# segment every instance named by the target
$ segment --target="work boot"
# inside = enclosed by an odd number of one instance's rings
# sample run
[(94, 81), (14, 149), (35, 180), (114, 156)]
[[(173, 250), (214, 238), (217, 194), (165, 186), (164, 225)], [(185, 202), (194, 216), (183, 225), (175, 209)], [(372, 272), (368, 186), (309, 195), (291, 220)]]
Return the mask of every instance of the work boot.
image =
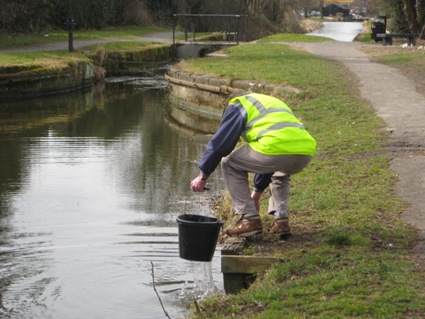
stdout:
[(291, 228), (289, 225), (289, 221), (288, 217), (280, 217), (274, 219), (274, 222), (270, 230), (271, 233), (279, 235), (280, 239), (285, 239), (291, 235)]
[(225, 232), (228, 236), (235, 237), (247, 237), (262, 233), (262, 225), (261, 220), (259, 215), (243, 215), (236, 224), (226, 229)]

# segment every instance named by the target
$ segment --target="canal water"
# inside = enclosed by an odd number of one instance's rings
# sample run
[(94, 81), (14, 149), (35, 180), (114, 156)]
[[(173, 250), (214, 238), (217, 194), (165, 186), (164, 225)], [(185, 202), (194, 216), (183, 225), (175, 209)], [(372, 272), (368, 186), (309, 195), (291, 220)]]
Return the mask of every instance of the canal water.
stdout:
[[(224, 186), (219, 174), (214, 173), (210, 191), (204, 194), (192, 193), (189, 188), (190, 180), (198, 173), (195, 162), (202, 154), (207, 138), (195, 137), (170, 125), (164, 118), (166, 84), (162, 79), (123, 78), (112, 80), (102, 94), (72, 94), (13, 102), (0, 103), (0, 319), (101, 319), (166, 318), (165, 312), (173, 319), (184, 318), (186, 304), (214, 292), (223, 292), (223, 284), (217, 251), (211, 263), (190, 262), (179, 257), (177, 217), (183, 213), (210, 215), (209, 205), (212, 195), (217, 195)], [(324, 22), (324, 28), (309, 34), (324, 36), (340, 41), (352, 41), (362, 29), (362, 23), (336, 22)]]
[(0, 104), (0, 319), (100, 319), (165, 318), (165, 310), (171, 318), (184, 318), (186, 303), (215, 291), (223, 291), (218, 252), (211, 263), (195, 263), (179, 258), (177, 216), (186, 213), (211, 215), (208, 205), (212, 195), (220, 191), (220, 173), (211, 184), (211, 191), (205, 194), (191, 193), (189, 186), (190, 181), (198, 172), (195, 163), (203, 151), (205, 140), (193, 137), (167, 124), (164, 117), (166, 84), (160, 79), (138, 79), (113, 80), (102, 94), (72, 94)]
[(363, 29), (363, 22), (323, 22), (323, 27), (310, 33), (306, 33), (309, 35), (326, 37), (338, 41), (351, 42), (355, 39), (358, 34), (362, 33)]

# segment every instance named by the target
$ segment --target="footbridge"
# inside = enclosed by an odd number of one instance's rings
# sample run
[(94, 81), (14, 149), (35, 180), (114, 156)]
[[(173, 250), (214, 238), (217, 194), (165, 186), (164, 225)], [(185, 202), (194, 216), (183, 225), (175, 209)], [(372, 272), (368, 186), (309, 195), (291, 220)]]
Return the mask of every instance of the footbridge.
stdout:
[[(173, 19), (173, 38), (174, 58), (178, 58), (182, 59), (203, 57), (210, 53), (226, 47), (238, 45), (240, 41), (246, 41), (247, 36), (246, 31), (247, 15), (217, 14), (174, 14)], [(177, 32), (178, 27), (181, 31)]]

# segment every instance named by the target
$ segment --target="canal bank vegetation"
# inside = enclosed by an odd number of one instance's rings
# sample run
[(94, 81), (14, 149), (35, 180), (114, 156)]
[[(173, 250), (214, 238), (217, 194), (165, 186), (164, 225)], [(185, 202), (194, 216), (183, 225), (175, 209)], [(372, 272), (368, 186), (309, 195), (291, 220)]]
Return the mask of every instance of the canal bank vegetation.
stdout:
[[(417, 239), (417, 231), (399, 217), (407, 205), (394, 194), (395, 173), (389, 167), (391, 158), (386, 148), (387, 135), (384, 123), (378, 118), (368, 103), (359, 97), (358, 84), (343, 65), (318, 58), (306, 52), (295, 50), (284, 44), (277, 44), (274, 36), (258, 42), (225, 49), (226, 57), (213, 57), (183, 61), (180, 66), (193, 73), (206, 74), (244, 80), (280, 83), (298, 87), (302, 92), (279, 96), (290, 105), (318, 142), (317, 154), (308, 168), (293, 177), (290, 207), (293, 236), (284, 241), (276, 239), (266, 231), (249, 242), (243, 254), (275, 256), (285, 260), (259, 276), (251, 287), (236, 295), (216, 295), (196, 305), (188, 317), (193, 318), (371, 318), (422, 318), (425, 312), (424, 273), (412, 258), (411, 251)], [(220, 203), (214, 209), (217, 216), (229, 225), (234, 222), (228, 196), (224, 194)], [(263, 198), (260, 214), (266, 228), (272, 221), (266, 214), (267, 199)], [(286, 36), (277, 36), (283, 42)]]
[(62, 66), (67, 64), (71, 62), (76, 59), (82, 59), (82, 57), (77, 55), (70, 55), (65, 51), (50, 51), (48, 52), (22, 52), (10, 54), (0, 54), (1, 59), (0, 66), (2, 68), (6, 68), (23, 66), (32, 64), (41, 66), (47, 69), (53, 69), (57, 66)]
[[(158, 63), (170, 63), (173, 58), (173, 49), (171, 45), (152, 42), (140, 41), (144, 35), (165, 31), (164, 28), (152, 26), (143, 27), (133, 26), (126, 27), (116, 27), (99, 30), (76, 30), (73, 34), (74, 41), (86, 41), (87, 45), (77, 48), (72, 52), (67, 51), (68, 32), (51, 30), (42, 34), (0, 34), (0, 49), (19, 49), (18, 52), (7, 52), (0, 53), (0, 85), (4, 94), (2, 98), (7, 99), (25, 96), (27, 97), (40, 95), (55, 94), (66, 90), (65, 86), (68, 79), (78, 72), (74, 72), (74, 65), (86, 64), (90, 72), (81, 73), (82, 81), (86, 87), (87, 82), (101, 83), (107, 75), (138, 74), (154, 74), (154, 69), (158, 67)], [(33, 82), (39, 80), (44, 81), (46, 73), (51, 74), (55, 72), (60, 73), (61, 77), (57, 79), (58, 89), (51, 85), (42, 84), (38, 87), (30, 87)], [(317, 22), (307, 19), (302, 19), (301, 30), (316, 28), (320, 26)], [(198, 33), (198, 38), (216, 36), (215, 33)], [(78, 89), (78, 78), (71, 85), (69, 91)], [(52, 50), (50, 49), (64, 46), (62, 50)], [(87, 79), (91, 74), (93, 79)], [(61, 43), (58, 47), (55, 43)]]
[[(45, 65), (51, 62), (52, 64), (63, 63), (67, 63), (71, 60), (80, 59), (85, 59), (89, 56), (94, 54), (100, 50), (105, 51), (137, 51), (141, 49), (145, 49), (149, 46), (157, 46), (158, 44), (154, 42), (140, 41), (140, 38), (148, 34), (165, 31), (164, 29), (151, 27), (128, 27), (126, 28), (116, 28), (108, 30), (101, 30), (79, 31), (74, 33), (74, 40), (83, 41), (87, 41), (87, 45), (80, 48), (76, 48), (74, 52), (68, 52), (67, 48), (68, 33), (61, 31), (44, 36), (36, 36), (22, 35), (11, 37), (0, 33), (0, 49), (22, 49), (16, 52), (8, 52), (0, 53), (0, 67), (25, 64), (38, 63)], [(43, 50), (43, 45), (55, 43), (56, 42), (64, 43), (64, 50)]]
[[(162, 44), (155, 42), (140, 41), (140, 36), (154, 32), (163, 31), (163, 29), (150, 27), (142, 28), (128, 27), (105, 31), (82, 31), (78, 40), (87, 40), (87, 45), (78, 48), (71, 52), (67, 50), (49, 50), (43, 51), (43, 43), (36, 37), (22, 41), (19, 36), (0, 40), (3, 44), (7, 43), (8, 48), (21, 48), (16, 52), (6, 52), (0, 53), (0, 87), (1, 99), (8, 99), (55, 94), (89, 88), (89, 84), (97, 84), (102, 83), (106, 76), (120, 74), (152, 74), (159, 63), (169, 63), (172, 59), (172, 47), (168, 44)], [(60, 46), (54, 45), (55, 41), (50, 41), (48, 44), (54, 47), (67, 47), (67, 42), (62, 41)], [(22, 43), (31, 47), (27, 49), (22, 49)], [(65, 39), (58, 36), (54, 39)], [(34, 82), (40, 83), (34, 86)]]

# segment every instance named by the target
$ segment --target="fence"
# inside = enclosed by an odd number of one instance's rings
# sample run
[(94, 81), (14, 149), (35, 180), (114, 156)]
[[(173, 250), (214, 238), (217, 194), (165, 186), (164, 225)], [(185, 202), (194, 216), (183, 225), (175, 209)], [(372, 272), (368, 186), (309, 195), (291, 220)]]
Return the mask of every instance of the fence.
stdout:
[(247, 38), (246, 31), (247, 19), (247, 15), (219, 14), (173, 14), (173, 44), (176, 40), (176, 30), (177, 26), (181, 27), (184, 33), (184, 38), (187, 43), (188, 39), (188, 34), (192, 32), (192, 40), (196, 41), (196, 33), (205, 32), (225, 32), (225, 41), (230, 42), (234, 42), (239, 43), (243, 36), (245, 42)]

